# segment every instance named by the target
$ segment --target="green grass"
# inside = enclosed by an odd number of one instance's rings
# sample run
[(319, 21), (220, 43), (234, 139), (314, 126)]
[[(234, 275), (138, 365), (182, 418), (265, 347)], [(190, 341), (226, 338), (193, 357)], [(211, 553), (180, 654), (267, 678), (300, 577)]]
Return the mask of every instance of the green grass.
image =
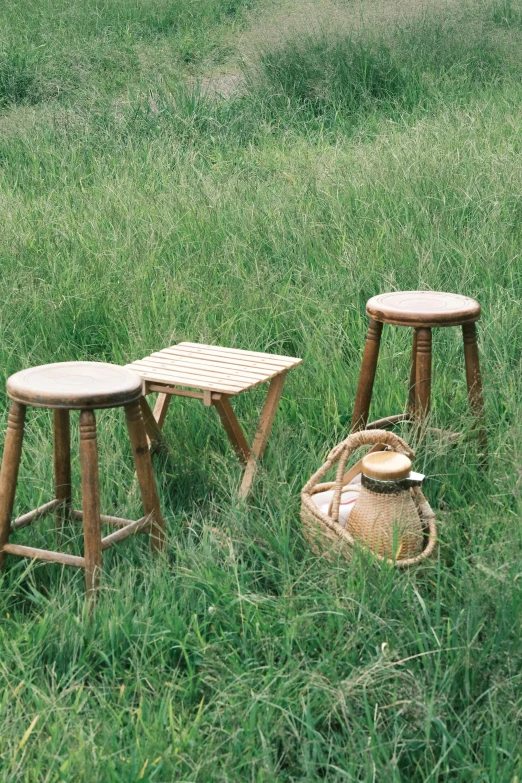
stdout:
[(497, 24), (508, 27), (522, 27), (522, 7), (520, 3), (515, 0), (501, 0), (493, 6), (493, 12), (492, 19)]
[[(174, 400), (165, 429), (174, 457), (156, 468), (170, 541), (166, 560), (152, 561), (145, 539), (132, 540), (107, 553), (98, 608), (91, 622), (85, 611), (82, 575), (71, 569), (10, 558), (0, 581), (0, 777), (2, 781), (386, 781), (513, 783), (521, 779), (522, 555), (520, 484), (521, 469), (522, 136), (521, 27), (499, 17), (499, 3), (456, 4), (450, 12), (418, 14), (384, 32), (360, 26), (351, 33), (337, 23), (271, 44), (261, 22), (274, 6), (216, 0), (96, 3), (19, 1), (0, 8), (0, 380), (29, 365), (76, 358), (124, 363), (182, 339), (300, 355), (305, 363), (290, 374), (268, 451), (248, 506), (236, 507), (240, 473), (213, 413), (193, 400)], [(362, 552), (349, 564), (315, 557), (305, 542), (299, 522), (299, 489), (348, 430), (366, 328), (365, 300), (380, 291), (411, 288), (453, 290), (478, 298), (484, 310), (479, 328), (490, 446), (489, 469), (481, 472), (472, 433), (453, 448), (433, 436), (419, 446), (416, 467), (427, 474), (426, 493), (440, 520), (440, 556), (425, 567), (403, 573), (375, 566)], [(133, 517), (140, 510), (121, 412), (99, 412), (99, 428), (103, 511)], [(440, 427), (470, 431), (460, 334), (448, 328), (434, 334), (433, 422)], [(48, 499), (52, 490), (51, 418), (47, 411), (30, 413), (16, 507), (21, 513)], [(409, 351), (407, 331), (386, 330), (374, 396), (374, 417), (399, 412), (405, 406)], [(223, 101), (186, 79), (242, 70), (246, 89)], [(54, 547), (51, 519), (17, 534), (18, 542)], [(263, 392), (239, 398), (237, 410), (251, 436)], [(243, 31), (259, 38), (260, 54), (245, 59), (241, 44)], [(80, 531), (69, 529), (69, 551), (81, 551)], [(338, 17), (350, 19), (354, 4), (339, 3)], [(8, 401), (3, 397), (0, 424), (5, 429)]]

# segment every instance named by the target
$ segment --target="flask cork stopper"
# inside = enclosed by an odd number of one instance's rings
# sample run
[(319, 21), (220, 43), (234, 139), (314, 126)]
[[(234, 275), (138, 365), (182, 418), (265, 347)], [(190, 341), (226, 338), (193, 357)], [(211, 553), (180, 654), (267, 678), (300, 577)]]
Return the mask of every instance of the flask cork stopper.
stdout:
[(395, 481), (405, 479), (409, 477), (412, 466), (411, 460), (406, 456), (397, 452), (389, 451), (381, 451), (368, 454), (362, 459), (361, 470), (364, 476), (379, 481)]

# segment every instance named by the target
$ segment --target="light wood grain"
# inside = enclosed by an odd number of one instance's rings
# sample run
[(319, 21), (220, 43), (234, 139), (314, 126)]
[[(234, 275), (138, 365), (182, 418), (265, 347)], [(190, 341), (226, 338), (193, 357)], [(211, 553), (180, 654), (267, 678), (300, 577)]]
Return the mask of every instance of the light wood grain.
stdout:
[[(215, 406), (231, 444), (245, 468), (240, 494), (244, 498), (251, 489), (257, 462), (263, 456), (276, 412), (287, 371), (301, 363), (301, 359), (216, 346), (184, 342), (161, 350), (127, 365), (141, 374), (144, 381), (145, 393), (156, 391), (161, 392), (153, 414), (158, 430), (162, 429), (166, 411), (166, 401), (173, 395), (198, 398), (208, 407)], [(270, 385), (251, 450), (229, 400), (232, 397), (268, 381)], [(153, 424), (147, 432), (153, 444), (156, 431)], [(200, 391), (193, 391), (178, 387), (191, 387)]]
[(60, 506), (63, 506), (63, 500), (59, 499), (54, 499), (27, 513), (16, 518), (12, 523), (12, 530), (16, 530), (30, 525), (35, 521), (46, 516), (56, 509)]
[(406, 455), (391, 451), (377, 451), (368, 454), (363, 457), (361, 461), (361, 472), (366, 476), (381, 481), (394, 481), (406, 478), (410, 473), (412, 466), (411, 460)]
[(4, 552), (11, 554), (34, 559), (40, 559), (45, 561), (57, 563), (80, 568), (86, 568), (86, 563), (85, 558), (76, 556), (61, 552), (56, 552), (49, 550), (44, 550), (32, 547), (8, 543), (4, 547)]
[(163, 392), (158, 394), (153, 413), (154, 418), (157, 423), (158, 428), (161, 430), (163, 427), (170, 404), (171, 400), (171, 395)]
[(280, 363), (283, 368), (288, 369), (298, 364), (303, 360), (296, 358), (268, 353), (229, 348), (221, 346), (214, 346), (203, 344), (187, 342), (181, 342), (175, 347), (186, 347), (195, 350), (196, 352), (209, 351), (218, 355), (234, 357), (249, 357), (258, 360), (262, 358), (268, 361), (272, 361)]
[[(156, 419), (155, 415), (151, 410), (145, 397), (143, 395), (139, 401), (141, 409), (149, 447), (154, 453), (159, 452), (166, 454), (170, 454), (168, 447), (161, 430), (166, 415), (161, 416), (162, 411), (160, 411), (159, 419), (161, 420), (161, 426)], [(164, 398), (170, 400), (170, 397), (163, 395)], [(167, 402), (166, 407), (169, 407)]]
[(160, 366), (151, 364), (148, 360), (139, 360), (132, 365), (136, 372), (144, 375), (158, 375), (166, 379), (176, 378), (178, 384), (181, 377), (185, 385), (197, 385), (197, 381), (201, 381), (213, 389), (217, 390), (222, 387), (230, 388), (236, 391), (241, 391), (262, 381), (255, 379), (240, 379), (230, 376), (225, 373), (214, 373), (203, 370), (195, 370), (177, 366), (174, 362), (169, 365)]
[(411, 415), (408, 413), (401, 413), (375, 420), (367, 423), (366, 428), (367, 430), (374, 429), (382, 429), (386, 430), (392, 428), (401, 422), (411, 421)]
[(460, 325), (467, 322), (474, 322), (480, 318), (480, 304), (475, 300), (459, 294), (443, 292), (421, 291), (402, 291), (380, 294), (372, 298), (367, 302), (366, 311), (369, 317), (384, 323), (406, 326), (414, 326), (431, 328)]
[[(484, 409), (475, 322), (480, 318), (481, 311), (479, 303), (469, 297), (443, 292), (408, 291), (380, 294), (367, 302), (366, 312), (371, 317), (364, 351), (352, 421), (352, 431), (360, 429), (383, 429), (414, 418), (419, 426), (429, 413), (431, 400), (432, 332), (433, 327), (462, 326), (463, 334), (467, 384), (470, 406), (477, 419), (480, 440), (485, 450), (486, 434), (483, 423)], [(384, 323), (414, 328), (408, 394), (408, 413), (383, 418), (368, 424), (368, 416), (375, 377), (382, 327)]]
[(54, 455), (55, 496), (60, 502), (56, 512), (56, 522), (58, 545), (60, 547), (63, 527), (69, 515), (72, 501), (71, 466), (70, 433), (70, 414), (68, 409), (54, 409), (53, 413)]
[(426, 417), (430, 409), (431, 385), (432, 345), (432, 333), (430, 328), (417, 328), (417, 335), (416, 373), (415, 394), (415, 416), (420, 421)]
[(215, 402), (215, 406), (232, 445), (242, 463), (246, 464), (250, 456), (250, 449), (237, 418), (227, 397), (223, 396), (221, 399)]
[[(149, 381), (145, 381), (145, 395), (150, 393), (159, 392), (158, 397), (167, 397), (170, 405), (170, 396), (178, 396), (193, 399), (203, 400), (203, 396), (204, 392), (190, 391), (165, 383)], [(212, 393), (212, 398), (220, 398), (220, 393)], [(156, 408), (155, 406), (154, 414), (157, 421), (159, 421), (159, 417), (156, 414)]]
[(25, 406), (12, 401), (9, 414), (0, 477), (0, 568), (4, 566), (6, 547), (11, 531), (11, 519), (14, 503), (23, 439), (26, 410)]
[(97, 362), (63, 362), (39, 366), (23, 370), (11, 376), (7, 382), (7, 394), (17, 402), (35, 407), (65, 408), (78, 410), (117, 407), (139, 398), (142, 391), (142, 385), (139, 375), (129, 369), (110, 364)]
[(241, 485), (239, 494), (240, 498), (245, 499), (249, 494), (253, 481), (258, 461), (262, 459), (270, 436), (286, 378), (286, 371), (281, 373), (271, 380), (252, 446)]
[(463, 335), (464, 349), (466, 376), (468, 395), (470, 407), (474, 414), (477, 420), (476, 428), (478, 433), (478, 437), (481, 448), (485, 451), (487, 447), (487, 436), (484, 424), (485, 416), (484, 403), (482, 389), (482, 382), (478, 349), (476, 327), (474, 323), (462, 325)]
[[(117, 527), (125, 527), (133, 522), (135, 520), (130, 520), (126, 518), (123, 518), (115, 516), (100, 514), (100, 521), (102, 525), (109, 525)], [(83, 520), (84, 515), (82, 510), (71, 510), (71, 518), (79, 520)]]
[(360, 374), (352, 418), (351, 427), (351, 432), (365, 429), (368, 419), (377, 365), (383, 324), (370, 318), (364, 350)]
[(270, 378), (282, 370), (278, 369), (264, 368), (259, 370), (246, 366), (232, 365), (199, 358), (190, 359), (177, 356), (167, 356), (160, 354), (154, 354), (139, 361), (152, 367), (180, 369), (222, 378), (236, 380), (241, 383), (259, 382)]
[(84, 550), (86, 590), (91, 602), (99, 585), (100, 572), (102, 567), (100, 499), (97, 440), (96, 435), (96, 422), (94, 412), (90, 410), (83, 410), (80, 415), (80, 455), (82, 487)]
[[(10, 377), (8, 384), (13, 393), (18, 393), (26, 383), (25, 393), (35, 395), (35, 405), (42, 408), (44, 399), (58, 404), (53, 406), (54, 460), (56, 498), (15, 519), (12, 525), (13, 531), (24, 527), (56, 509), (59, 534), (66, 515), (83, 520), (84, 558), (65, 553), (14, 544), (9, 541), (12, 514), (21, 452), (26, 407), (14, 399), (12, 404), (8, 424), (0, 481), (0, 564), (8, 553), (84, 568), (87, 592), (92, 608), (102, 566), (102, 550), (146, 528), (151, 531), (152, 546), (156, 549), (164, 544), (163, 524), (140, 405), (143, 384), (139, 375), (123, 368), (95, 363), (67, 363), (36, 368)], [(94, 403), (104, 407), (115, 407), (122, 397), (128, 401), (125, 410), (145, 514), (139, 521), (101, 514), (98, 457)], [(82, 510), (76, 511), (71, 508), (71, 470), (69, 410), (85, 399), (87, 407), (81, 410), (79, 419), (82, 496)], [(115, 526), (120, 529), (101, 539), (101, 523)], [(161, 434), (152, 413), (148, 410), (157, 432)], [(69, 387), (77, 389), (74, 398)]]
[(416, 394), (415, 389), (416, 383), (417, 349), (417, 331), (415, 328), (413, 331), (412, 348), (410, 364), (410, 375), (408, 395), (408, 409), (410, 416), (414, 417), (415, 413)]
[(130, 535), (134, 535), (140, 532), (145, 528), (150, 529), (151, 523), (151, 515), (147, 515), (135, 521), (133, 521), (116, 531), (101, 539), (101, 548), (103, 552), (115, 544), (124, 540)]
[(197, 352), (190, 349), (178, 346), (174, 346), (151, 354), (153, 356), (169, 357), (171, 359), (191, 361), (208, 361), (217, 366), (224, 365), (228, 367), (241, 369), (246, 368), (262, 372), (269, 372), (287, 370), (301, 362), (301, 360), (292, 359), (292, 365), (268, 358), (263, 358), (270, 355), (258, 354), (249, 357), (218, 353), (215, 351), (210, 351), (202, 350)]
[(142, 378), (150, 381), (161, 382), (167, 385), (178, 385), (184, 387), (214, 391), (234, 395), (240, 393), (245, 390), (244, 385), (233, 383), (220, 383), (217, 381), (211, 381), (207, 378), (188, 376), (181, 372), (177, 373), (172, 370), (151, 370), (148, 366), (142, 367), (138, 362), (132, 365)]
[(166, 541), (165, 528), (158, 495), (145, 428), (139, 403), (135, 402), (125, 407), (126, 422), (133, 453), (134, 460), (145, 516), (151, 516), (151, 548), (154, 553), (166, 549)]

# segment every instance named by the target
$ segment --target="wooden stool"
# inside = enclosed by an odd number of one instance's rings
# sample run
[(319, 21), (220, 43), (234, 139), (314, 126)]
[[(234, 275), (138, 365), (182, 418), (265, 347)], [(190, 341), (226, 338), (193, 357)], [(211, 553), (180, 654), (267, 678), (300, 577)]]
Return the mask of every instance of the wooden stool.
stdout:
[[(432, 327), (462, 326), (467, 386), (470, 405), (477, 418), (483, 419), (484, 409), (475, 322), (480, 318), (480, 305), (474, 299), (451, 293), (420, 291), (408, 291), (382, 294), (372, 298), (367, 302), (366, 311), (370, 318), (351, 426), (351, 432), (367, 428), (381, 428), (414, 418), (421, 422), (429, 412), (431, 391)], [(409, 388), (408, 413), (389, 417), (368, 424), (368, 419), (382, 331), (384, 323), (414, 328)], [(486, 438), (484, 427), (482, 425), (479, 433), (481, 445), (485, 446)]]
[[(142, 380), (136, 373), (118, 366), (93, 362), (66, 362), (46, 365), (18, 372), (7, 380), (7, 392), (12, 401), (9, 416), (0, 476), (0, 567), (3, 567), (6, 553), (84, 568), (87, 592), (92, 594), (98, 586), (103, 551), (133, 533), (150, 531), (153, 552), (165, 546), (164, 527), (139, 399), (142, 393)], [(95, 409), (124, 407), (145, 516), (135, 521), (100, 514), (100, 499)], [(22, 447), (26, 406), (54, 409), (54, 445), (55, 499), (11, 522)], [(9, 543), (10, 532), (28, 525), (55, 510), (59, 539), (66, 516), (83, 520), (84, 557)], [(69, 410), (80, 410), (80, 452), (83, 511), (72, 510)], [(101, 524), (107, 524), (120, 528), (104, 538), (101, 537)]]

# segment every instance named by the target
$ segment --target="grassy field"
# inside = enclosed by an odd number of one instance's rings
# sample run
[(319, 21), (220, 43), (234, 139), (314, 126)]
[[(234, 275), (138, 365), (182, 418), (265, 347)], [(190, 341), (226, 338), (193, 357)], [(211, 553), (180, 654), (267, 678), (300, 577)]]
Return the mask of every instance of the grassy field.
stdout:
[[(167, 558), (153, 563), (145, 539), (132, 540), (107, 554), (99, 604), (91, 623), (85, 610), (82, 573), (10, 557), (0, 581), (0, 780), (5, 781), (253, 781), (353, 781), (513, 783), (522, 779), (522, 532), (521, 528), (522, 276), (522, 7), (519, 0), (475, 0), (419, 4), (328, 0), (304, 3), (258, 0), (13, 0), (0, 6), (0, 382), (24, 366), (82, 358), (123, 363), (182, 339), (302, 356), (305, 362), (289, 378), (265, 462), (248, 506), (236, 505), (240, 473), (215, 416), (195, 401), (173, 401), (165, 429), (174, 455), (156, 471), (170, 537)], [(364, 301), (380, 291), (407, 288), (450, 290), (477, 297), (483, 307), (480, 336), (490, 447), (489, 468), (482, 472), (473, 436), (452, 446), (431, 436), (419, 446), (416, 468), (429, 475), (425, 491), (440, 520), (440, 557), (422, 569), (403, 573), (373, 565), (365, 554), (331, 563), (310, 553), (299, 524), (299, 491), (333, 445), (347, 435), (366, 328)], [(121, 415), (99, 414), (103, 510), (131, 517), (140, 509)], [(470, 430), (459, 330), (435, 333), (433, 422), (440, 427)], [(17, 504), (20, 513), (50, 498), (53, 471), (49, 413), (30, 413)], [(386, 331), (374, 397), (375, 418), (404, 409), (409, 350), (406, 330)], [(51, 520), (17, 534), (17, 541), (54, 547)], [(263, 392), (239, 399), (238, 412), (251, 434)], [(82, 546), (78, 529), (70, 528), (70, 551)], [(0, 426), (5, 429), (8, 402), (2, 394)]]

